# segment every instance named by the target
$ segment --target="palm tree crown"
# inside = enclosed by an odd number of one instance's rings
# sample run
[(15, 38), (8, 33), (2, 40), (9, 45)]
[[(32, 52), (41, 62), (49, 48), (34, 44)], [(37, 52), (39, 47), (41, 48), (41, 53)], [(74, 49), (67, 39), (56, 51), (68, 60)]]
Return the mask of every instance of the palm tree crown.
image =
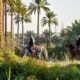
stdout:
[(47, 24), (53, 24), (58, 25), (58, 22), (56, 17), (55, 19), (56, 16), (57, 15), (52, 12), (48, 11), (46, 14), (46, 17), (43, 17), (42, 20), (42, 26), (45, 26)]
[(30, 9), (30, 13), (34, 13), (33, 12), (35, 13), (38, 9), (40, 12), (40, 9), (42, 9), (46, 11), (46, 10), (50, 10), (49, 9), (47, 6), (50, 4), (46, 1), (48, 0), (34, 0), (32, 4), (31, 2), (29, 8)]

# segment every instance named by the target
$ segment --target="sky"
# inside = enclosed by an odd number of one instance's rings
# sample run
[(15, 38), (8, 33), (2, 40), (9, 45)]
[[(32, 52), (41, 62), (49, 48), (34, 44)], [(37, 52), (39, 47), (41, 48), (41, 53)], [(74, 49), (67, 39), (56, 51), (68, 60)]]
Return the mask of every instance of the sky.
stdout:
[[(49, 3), (50, 3), (49, 7), (51, 10), (52, 11), (56, 14), (57, 14), (56, 18), (58, 19), (58, 23), (59, 23), (57, 27), (57, 32), (60, 32), (63, 26), (63, 28), (64, 28), (71, 25), (72, 21), (73, 23), (75, 19), (79, 20), (80, 18), (80, 0), (47, 0), (48, 2)], [(35, 14), (36, 15), (32, 14), (32, 23), (24, 24), (25, 28), (24, 32), (25, 31), (26, 32), (28, 30), (33, 30), (36, 34), (37, 28), (37, 15)], [(43, 33), (41, 32), (45, 30), (43, 29), (48, 29), (48, 26), (47, 25), (43, 27), (42, 27), (40, 23), (40, 33)], [(22, 0), (25, 5), (28, 6), (29, 6), (29, 3), (33, 1), (31, 0)], [(43, 16), (45, 16), (44, 10), (43, 12), (42, 10), (40, 17), (41, 20)], [(54, 33), (55, 31), (55, 26), (53, 25), (51, 25), (51, 29)], [(16, 25), (15, 28), (14, 32), (16, 33), (17, 32), (16, 28), (18, 27)], [(21, 31), (21, 26), (20, 28), (20, 33)]]

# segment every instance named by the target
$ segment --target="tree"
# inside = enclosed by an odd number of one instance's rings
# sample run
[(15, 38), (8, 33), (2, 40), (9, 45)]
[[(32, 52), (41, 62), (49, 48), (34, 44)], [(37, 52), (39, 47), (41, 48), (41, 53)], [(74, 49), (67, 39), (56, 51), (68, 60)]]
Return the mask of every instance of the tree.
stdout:
[(5, 16), (5, 45), (7, 42), (7, 0), (4, 0), (4, 1), (5, 13), (4, 12)]
[(3, 46), (3, 42), (2, 37), (3, 39), (2, 32), (3, 32), (2, 27), (2, 8), (3, 10), (2, 5), (2, 0), (0, 0), (0, 50)]
[(3, 9), (3, 21), (2, 22), (3, 26), (2, 24), (3, 28), (3, 38), (5, 34), (4, 32), (5, 26), (4, 25), (5, 15), (4, 17), (5, 11), (5, 0), (3, 0), (3, 7), (2, 5)]
[(21, 0), (16, 0), (15, 6), (16, 4), (15, 11), (16, 15), (15, 18), (15, 22), (17, 25), (17, 46), (19, 46), (19, 41), (20, 43), (19, 38), (19, 31), (20, 19), (21, 7), (22, 5)]
[(20, 20), (22, 23), (22, 43), (24, 46), (24, 22), (29, 23), (31, 22), (31, 18), (28, 10), (25, 5), (22, 5), (21, 10), (20, 16)]
[[(77, 39), (78, 35), (80, 35), (80, 20), (78, 21), (79, 20), (75, 20), (72, 24), (71, 26), (67, 26), (67, 28), (61, 31), (60, 35), (62, 43), (65, 45), (65, 44), (70, 43), (75, 44), (75, 43)], [(63, 34), (64, 31), (64, 36)]]
[(32, 4), (31, 2), (29, 8), (30, 9), (30, 13), (34, 13), (33, 12), (35, 13), (37, 10), (37, 37), (39, 37), (39, 22), (41, 9), (45, 10), (43, 11), (48, 11), (50, 9), (46, 6), (50, 4), (46, 1), (48, 0), (34, 0)]
[[(48, 48), (49, 42), (49, 30), (47, 29), (43, 31), (43, 35), (46, 43), (47, 44), (47, 48)], [(53, 33), (51, 31), (51, 36), (53, 36)]]
[(13, 46), (13, 42), (14, 30), (13, 32), (14, 28), (13, 23), (13, 19), (15, 8), (15, 2), (16, 4), (15, 0), (10, 0), (6, 1), (8, 2), (8, 12), (10, 13), (11, 19), (11, 41), (12, 45), (11, 43), (11, 49)]
[(53, 12), (49, 11), (46, 13), (46, 16), (42, 18), (42, 26), (46, 26), (44, 25), (48, 24), (49, 30), (49, 45), (51, 48), (51, 25), (53, 24), (58, 25), (57, 17), (56, 19), (55, 16), (56, 16)]

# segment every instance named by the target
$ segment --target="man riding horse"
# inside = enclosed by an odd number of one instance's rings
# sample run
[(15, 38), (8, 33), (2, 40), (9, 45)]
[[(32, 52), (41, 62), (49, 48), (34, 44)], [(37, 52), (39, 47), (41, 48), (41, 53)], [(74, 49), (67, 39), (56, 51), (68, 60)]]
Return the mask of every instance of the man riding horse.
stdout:
[(23, 52), (23, 56), (26, 55), (28, 56), (29, 54), (29, 56), (37, 58), (42, 60), (43, 59), (47, 60), (48, 58), (48, 54), (46, 48), (43, 46), (39, 46), (35, 45), (35, 38), (34, 40), (33, 36), (31, 36), (30, 39), (28, 46), (24, 48)]

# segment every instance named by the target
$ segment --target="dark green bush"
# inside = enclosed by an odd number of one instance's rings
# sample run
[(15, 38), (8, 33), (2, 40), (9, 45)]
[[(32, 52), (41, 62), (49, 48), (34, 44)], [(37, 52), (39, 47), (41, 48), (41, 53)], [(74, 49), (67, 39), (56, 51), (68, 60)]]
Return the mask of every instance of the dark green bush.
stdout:
[(55, 60), (66, 60), (66, 56), (64, 55), (68, 55), (66, 53), (66, 49), (64, 47), (58, 46), (56, 46), (52, 48), (48, 48), (48, 53), (49, 57), (54, 59)]

